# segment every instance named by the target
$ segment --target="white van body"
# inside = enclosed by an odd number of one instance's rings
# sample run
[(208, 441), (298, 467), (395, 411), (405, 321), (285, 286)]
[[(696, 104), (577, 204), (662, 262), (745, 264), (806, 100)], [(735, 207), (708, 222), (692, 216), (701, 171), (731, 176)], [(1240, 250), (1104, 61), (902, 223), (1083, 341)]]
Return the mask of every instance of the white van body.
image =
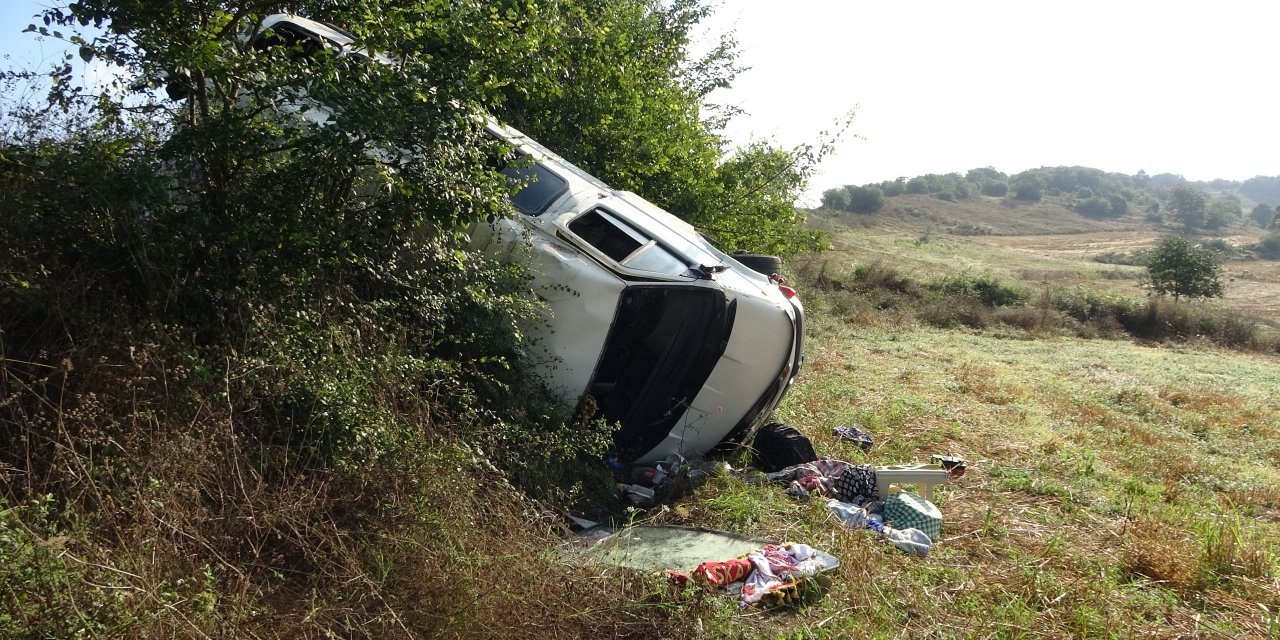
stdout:
[[(767, 419), (788, 389), (803, 362), (803, 308), (793, 292), (773, 277), (754, 271), (712, 246), (690, 225), (634, 193), (616, 191), (518, 131), (488, 119), (487, 133), (513, 147), (523, 161), (504, 170), (512, 180), (516, 215), (473, 227), (473, 249), (504, 260), (524, 260), (532, 270), (535, 292), (546, 302), (547, 316), (527, 323), (534, 369), (551, 390), (568, 404), (592, 403), (598, 415), (621, 426), (614, 438), (626, 458), (641, 463), (659, 461), (672, 453), (700, 456), (726, 440), (746, 437)], [(262, 22), (263, 29), (305, 36), (342, 54), (352, 54), (353, 37), (328, 25), (292, 15), (274, 14)], [(299, 108), (308, 121), (324, 126), (332, 111), (313, 103)]]
[(803, 360), (803, 309), (793, 292), (783, 290), (777, 280), (748, 268), (711, 245), (690, 225), (634, 193), (616, 191), (514, 129), (490, 121), (489, 133), (515, 147), (531, 166), (507, 173), (525, 185), (512, 198), (520, 216), (500, 219), (474, 234), (475, 246), (502, 259), (527, 259), (535, 272), (535, 286), (551, 313), (546, 323), (530, 327), (545, 356), (537, 360), (539, 374), (566, 402), (575, 403), (589, 394), (603, 417), (620, 422), (619, 445), (643, 463), (659, 460), (671, 453), (702, 455), (731, 436), (747, 435), (767, 419), (794, 379)]

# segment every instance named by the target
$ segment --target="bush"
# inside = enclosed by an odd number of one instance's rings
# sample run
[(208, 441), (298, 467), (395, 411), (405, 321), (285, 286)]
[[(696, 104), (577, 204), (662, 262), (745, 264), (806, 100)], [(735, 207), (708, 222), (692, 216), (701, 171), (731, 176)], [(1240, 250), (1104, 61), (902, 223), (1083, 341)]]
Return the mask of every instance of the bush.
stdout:
[(822, 205), (827, 208), (842, 211), (848, 209), (849, 203), (849, 196), (846, 188), (835, 188), (826, 190), (822, 196)]
[(1172, 340), (1183, 341), (1199, 338), (1230, 347), (1258, 347), (1260, 343), (1257, 323), (1235, 312), (1210, 306), (1153, 298), (1122, 322), (1128, 332), (1138, 337), (1156, 340)]
[(1276, 214), (1275, 210), (1269, 205), (1260, 203), (1253, 208), (1250, 213), (1249, 218), (1262, 229), (1267, 229), (1275, 218)]
[(923, 289), (912, 279), (895, 268), (878, 261), (873, 263), (856, 265), (852, 273), (851, 284), (854, 290), (865, 291), (878, 289), (900, 294), (906, 294), (912, 297), (920, 297), (923, 293)]
[(871, 214), (880, 211), (884, 205), (885, 199), (883, 194), (878, 187), (872, 186), (847, 188), (848, 194), (848, 210), (855, 213)]
[(1128, 201), (1123, 195), (1112, 195), (1108, 197), (1110, 205), (1110, 215), (1113, 217), (1121, 217), (1127, 214), (1128, 210)]
[(917, 307), (916, 315), (923, 322), (936, 327), (950, 329), (965, 327), (979, 329), (990, 327), (995, 321), (991, 308), (972, 298), (937, 298), (924, 301)]
[(965, 273), (946, 277), (932, 284), (931, 288), (947, 296), (972, 298), (989, 307), (997, 307), (1021, 304), (1029, 298), (1029, 294), (1022, 288), (1003, 284), (990, 275), (974, 276)]
[(1261, 258), (1271, 260), (1280, 260), (1280, 229), (1270, 233), (1263, 237), (1261, 241), (1254, 246), (1253, 250), (1256, 255)]
[(1025, 171), (1014, 178), (1011, 186), (1016, 200), (1027, 202), (1039, 202), (1042, 198), (1045, 192), (1045, 185), (1043, 179), (1036, 175)]
[(992, 197), (1005, 197), (1009, 191), (1008, 183), (1004, 181), (992, 181), (981, 184), (981, 194)]
[(1107, 217), (1112, 214), (1112, 210), (1110, 202), (1104, 198), (1096, 196), (1091, 196), (1079, 202), (1075, 206), (1075, 210), (1083, 215), (1096, 218)]

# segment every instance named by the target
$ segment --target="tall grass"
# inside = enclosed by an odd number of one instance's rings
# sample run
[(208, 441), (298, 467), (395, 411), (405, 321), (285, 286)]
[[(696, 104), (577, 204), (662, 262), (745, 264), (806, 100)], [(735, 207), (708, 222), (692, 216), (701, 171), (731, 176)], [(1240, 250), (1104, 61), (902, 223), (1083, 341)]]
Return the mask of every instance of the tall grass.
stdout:
[(1089, 289), (1053, 287), (1034, 292), (1020, 286), (1005, 284), (989, 274), (974, 275), (964, 272), (928, 281), (918, 280), (884, 263), (857, 264), (844, 273), (833, 273), (829, 263), (816, 259), (798, 264), (797, 274), (810, 298), (816, 298), (838, 316), (857, 323), (896, 322), (905, 315), (921, 324), (943, 328), (972, 328), (1007, 327), (1033, 333), (1057, 333), (1087, 337), (1125, 337), (1163, 342), (1204, 341), (1229, 348), (1265, 352), (1280, 352), (1280, 337), (1266, 328), (1260, 321), (1206, 302), (1179, 302), (1161, 297), (1134, 298)]

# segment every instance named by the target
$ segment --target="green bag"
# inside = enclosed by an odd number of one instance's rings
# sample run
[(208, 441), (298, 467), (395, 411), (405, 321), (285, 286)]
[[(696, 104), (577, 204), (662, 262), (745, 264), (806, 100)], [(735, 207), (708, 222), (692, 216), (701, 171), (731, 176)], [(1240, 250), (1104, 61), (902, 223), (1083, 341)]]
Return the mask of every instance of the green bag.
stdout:
[(940, 537), (942, 515), (936, 506), (926, 499), (916, 494), (908, 492), (899, 492), (890, 495), (885, 501), (884, 510), (884, 519), (894, 527), (898, 529), (914, 528), (922, 531), (935, 541)]

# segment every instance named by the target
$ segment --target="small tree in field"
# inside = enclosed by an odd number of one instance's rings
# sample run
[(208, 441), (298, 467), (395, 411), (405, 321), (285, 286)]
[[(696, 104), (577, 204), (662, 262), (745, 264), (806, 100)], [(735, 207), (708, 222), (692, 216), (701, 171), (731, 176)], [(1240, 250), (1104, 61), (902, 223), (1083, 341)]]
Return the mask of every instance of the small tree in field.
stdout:
[(1173, 295), (1175, 301), (1182, 297), (1195, 298), (1221, 297), (1223, 293), (1220, 258), (1213, 251), (1196, 246), (1184, 237), (1170, 235), (1161, 239), (1148, 255), (1147, 266), (1150, 287), (1159, 295)]

